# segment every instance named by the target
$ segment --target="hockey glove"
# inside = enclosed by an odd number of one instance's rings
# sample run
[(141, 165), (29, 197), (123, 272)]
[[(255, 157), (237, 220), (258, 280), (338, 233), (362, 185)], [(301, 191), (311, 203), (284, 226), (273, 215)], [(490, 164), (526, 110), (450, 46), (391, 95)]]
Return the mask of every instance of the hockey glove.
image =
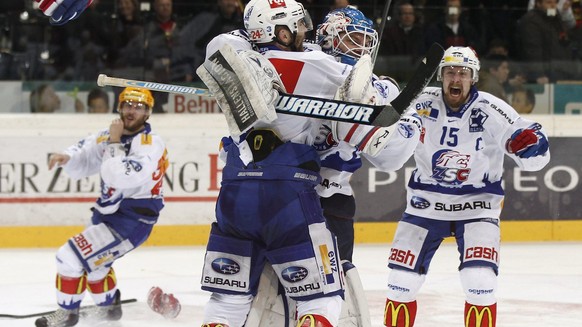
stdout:
[(543, 155), (548, 149), (549, 145), (547, 139), (540, 130), (541, 130), (541, 125), (537, 123), (525, 129), (520, 129), (514, 132), (511, 137), (506, 143), (506, 147), (507, 151), (521, 158), (529, 158), (534, 156)]
[(66, 23), (71, 20), (75, 19), (88, 7), (89, 7), (93, 0), (34, 0), (39, 3), (39, 7), (45, 15), (50, 17), (50, 23), (53, 25), (62, 25)]
[(334, 139), (345, 142), (357, 148), (357, 150), (374, 157), (378, 155), (379, 152), (385, 148), (389, 140), (393, 134), (398, 124), (394, 124), (388, 127), (381, 127), (347, 123), (332, 121), (331, 126), (332, 132)]

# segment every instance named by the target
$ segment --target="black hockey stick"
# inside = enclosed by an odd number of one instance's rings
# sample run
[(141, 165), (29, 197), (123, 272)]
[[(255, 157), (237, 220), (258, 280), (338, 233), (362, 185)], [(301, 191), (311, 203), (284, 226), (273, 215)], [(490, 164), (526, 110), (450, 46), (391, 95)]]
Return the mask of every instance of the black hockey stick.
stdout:
[(437, 43), (433, 43), (425, 56), (415, 71), (413, 75), (399, 95), (390, 104), (400, 113), (404, 112), (419, 95), (422, 91), (430, 82), (436, 72), (444, 54), (444, 49)]
[(375, 64), (377, 57), (381, 41), (383, 36), (386, 23), (388, 19), (388, 14), (391, 3), (391, 0), (386, 0), (386, 1), (382, 14), (381, 23), (378, 29), (378, 42), (376, 50), (373, 55), (372, 62), (374, 64)]
[[(0, 314), (0, 318), (22, 319), (44, 316), (50, 314), (54, 313), (56, 310), (51, 310), (53, 311), (49, 311), (37, 313), (23, 315), (5, 314)], [(90, 305), (88, 306), (82, 306), (80, 309), (80, 314), (83, 314), (83, 311), (87, 311), (97, 306), (95, 305)], [(137, 302), (137, 299), (134, 298), (130, 299), (121, 300), (119, 304), (125, 304)]]

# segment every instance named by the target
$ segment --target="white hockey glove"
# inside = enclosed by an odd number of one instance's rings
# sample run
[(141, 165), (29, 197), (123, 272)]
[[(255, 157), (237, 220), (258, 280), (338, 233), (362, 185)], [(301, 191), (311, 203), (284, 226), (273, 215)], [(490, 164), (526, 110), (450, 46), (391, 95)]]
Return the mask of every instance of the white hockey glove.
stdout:
[(331, 126), (333, 135), (335, 139), (345, 142), (357, 148), (357, 150), (374, 157), (382, 150), (385, 148), (392, 135), (395, 131), (398, 124), (395, 124), (389, 127), (382, 127), (363, 125), (332, 121)]
[(399, 122), (388, 127), (380, 127), (347, 123), (331, 121), (331, 125), (332, 133), (335, 139), (346, 142), (351, 145), (356, 147), (360, 151), (375, 158), (382, 150), (384, 150), (395, 133), (399, 133), (405, 138), (410, 138), (421, 131), (422, 125), (421, 120), (413, 115), (406, 115), (401, 118)]

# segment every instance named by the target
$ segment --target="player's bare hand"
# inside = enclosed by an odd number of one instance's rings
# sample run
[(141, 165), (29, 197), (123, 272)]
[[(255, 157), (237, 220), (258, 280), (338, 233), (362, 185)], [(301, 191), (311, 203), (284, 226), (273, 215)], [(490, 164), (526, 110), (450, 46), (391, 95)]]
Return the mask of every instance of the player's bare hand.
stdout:
[(62, 166), (66, 164), (70, 159), (70, 156), (66, 154), (56, 153), (52, 153), (51, 155), (50, 153), (48, 165), (49, 170), (56, 166)]
[(112, 143), (119, 143), (122, 135), (123, 134), (124, 126), (123, 121), (119, 118), (115, 118), (112, 122), (109, 129), (110, 136), (109, 137), (109, 142)]

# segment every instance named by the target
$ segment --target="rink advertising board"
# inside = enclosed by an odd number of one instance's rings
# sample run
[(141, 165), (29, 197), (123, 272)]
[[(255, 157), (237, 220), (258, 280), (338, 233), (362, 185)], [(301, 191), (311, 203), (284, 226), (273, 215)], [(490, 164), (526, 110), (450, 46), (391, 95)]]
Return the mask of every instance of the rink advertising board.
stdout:
[[(3, 150), (0, 159), (0, 247), (57, 246), (89, 222), (91, 207), (99, 191), (99, 177), (94, 176), (77, 181), (70, 180), (62, 170), (47, 170), (48, 153), (61, 151), (89, 134), (108, 127), (114, 115), (63, 114), (55, 115), (3, 114), (0, 120), (0, 145)], [(582, 240), (582, 206), (577, 202), (581, 197), (582, 151), (577, 129), (582, 122), (581, 116), (570, 116), (562, 120), (553, 116), (537, 116), (549, 133), (552, 159), (547, 167), (538, 172), (524, 172), (517, 168), (511, 159), (506, 158), (505, 177), (506, 200), (502, 218), (502, 236), (504, 240)], [(218, 158), (219, 141), (227, 129), (222, 115), (153, 115), (150, 120), (153, 129), (165, 139), (171, 161), (164, 183), (166, 204), (149, 244), (178, 245), (203, 244), (207, 241), (209, 225), (214, 219), (214, 205), (220, 186), (221, 173), (223, 165)], [(355, 174), (353, 181), (358, 203), (356, 238), (358, 242), (389, 242), (405, 205), (405, 186), (414, 164), (411, 159), (402, 170), (395, 172), (380, 172), (367, 164)]]

